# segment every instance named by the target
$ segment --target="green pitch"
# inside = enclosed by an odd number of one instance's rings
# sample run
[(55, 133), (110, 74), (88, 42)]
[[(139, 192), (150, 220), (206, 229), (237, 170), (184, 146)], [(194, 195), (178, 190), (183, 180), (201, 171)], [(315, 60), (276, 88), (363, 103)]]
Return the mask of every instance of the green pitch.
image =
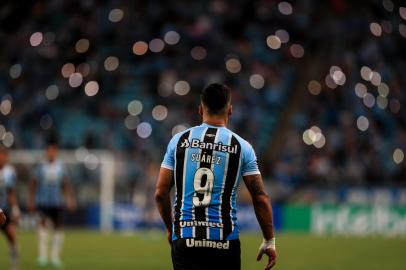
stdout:
[[(340, 269), (369, 270), (380, 269), (385, 270), (406, 269), (406, 238), (383, 238), (379, 237), (365, 238), (335, 237), (320, 237), (298, 234), (277, 234), (277, 244), (279, 256), (277, 266), (273, 269), (296, 270), (329, 270)], [(141, 232), (129, 235), (117, 234), (104, 235), (90, 231), (68, 231), (66, 234), (63, 258), (65, 265), (64, 269), (81, 270), (95, 269), (100, 270), (132, 270), (136, 269), (145, 270), (161, 270), (171, 269), (169, 247), (161, 233), (157, 232)], [(41, 269), (36, 266), (36, 235), (31, 232), (19, 232), (21, 256), (21, 270), (32, 270)], [(248, 270), (263, 269), (264, 262), (259, 263), (255, 262), (256, 252), (261, 240), (259, 235), (249, 234), (242, 234), (242, 270)], [(8, 253), (4, 238), (0, 242), (0, 269), (8, 269)]]

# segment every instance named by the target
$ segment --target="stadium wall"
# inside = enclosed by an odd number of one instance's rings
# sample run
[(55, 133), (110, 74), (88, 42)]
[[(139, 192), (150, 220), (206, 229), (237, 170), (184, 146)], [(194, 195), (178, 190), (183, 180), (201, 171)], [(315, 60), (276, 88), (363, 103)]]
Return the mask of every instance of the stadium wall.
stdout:
[[(345, 204), (338, 205), (326, 204), (313, 204), (301, 205), (293, 204), (279, 205), (277, 204), (273, 206), (275, 226), (277, 230), (287, 232), (310, 233), (321, 235), (356, 235), (360, 236), (367, 235), (381, 235), (390, 236), (401, 235), (406, 236), (406, 207), (402, 206), (378, 205), (367, 205)], [(154, 227), (157, 228), (163, 226), (159, 218), (147, 219), (143, 209), (130, 204), (115, 204), (113, 214), (113, 225), (115, 230), (134, 230)], [(254, 210), (251, 205), (241, 204), (239, 207), (238, 217), (241, 231), (260, 231), (257, 222), (252, 222), (255, 218)], [(93, 208), (88, 211), (88, 225), (92, 227), (98, 227), (100, 219), (96, 213), (100, 213), (95, 205)]]

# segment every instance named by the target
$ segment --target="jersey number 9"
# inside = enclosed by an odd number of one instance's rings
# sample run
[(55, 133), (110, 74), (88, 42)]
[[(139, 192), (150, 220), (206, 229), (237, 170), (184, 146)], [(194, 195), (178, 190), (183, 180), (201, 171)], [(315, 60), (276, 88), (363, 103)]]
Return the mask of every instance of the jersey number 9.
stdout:
[[(193, 200), (193, 205), (196, 207), (205, 207), (209, 205), (211, 200), (213, 186), (214, 178), (214, 174), (210, 169), (206, 168), (199, 168), (196, 172), (194, 178), (194, 189), (196, 194), (194, 195)], [(205, 176), (206, 180), (205, 183), (202, 187), (202, 181)]]

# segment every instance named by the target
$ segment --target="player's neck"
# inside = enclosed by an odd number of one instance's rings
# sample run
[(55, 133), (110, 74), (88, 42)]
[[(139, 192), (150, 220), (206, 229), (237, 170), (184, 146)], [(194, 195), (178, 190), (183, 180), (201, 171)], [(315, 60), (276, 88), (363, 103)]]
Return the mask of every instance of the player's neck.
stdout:
[(207, 125), (223, 127), (226, 127), (228, 122), (228, 119), (217, 117), (204, 117), (203, 119), (203, 123), (207, 124)]

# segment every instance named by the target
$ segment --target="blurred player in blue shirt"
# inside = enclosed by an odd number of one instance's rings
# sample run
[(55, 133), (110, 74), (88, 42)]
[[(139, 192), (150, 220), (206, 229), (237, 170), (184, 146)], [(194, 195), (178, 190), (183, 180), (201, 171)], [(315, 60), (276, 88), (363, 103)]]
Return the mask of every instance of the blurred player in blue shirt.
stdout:
[(71, 212), (76, 208), (76, 204), (70, 183), (69, 183), (66, 170), (61, 162), (57, 161), (58, 149), (57, 143), (55, 139), (50, 139), (46, 151), (46, 161), (37, 167), (30, 186), (29, 207), (31, 211), (38, 210), (40, 217), (38, 232), (39, 248), (38, 264), (45, 267), (48, 263), (48, 238), (47, 221), (50, 221), (53, 228), (53, 236), (51, 250), (50, 261), (51, 265), (58, 268), (63, 266), (60, 259), (60, 255), (64, 237), (62, 231), (62, 216), (65, 205)]
[(7, 149), (0, 145), (0, 208), (3, 209), (6, 219), (5, 223), (1, 227), (1, 228), (5, 235), (8, 242), (9, 247), (9, 251), (11, 262), (11, 269), (15, 270), (18, 269), (18, 263), (19, 255), (17, 243), (16, 232), (17, 224), (20, 214), (16, 193), (16, 176), (14, 168), (10, 165), (8, 165), (8, 153)]
[[(251, 145), (239, 136), (226, 128), (229, 118), (232, 114), (231, 97), (231, 91), (227, 86), (215, 83), (208, 86), (202, 91), (199, 113), (203, 119), (203, 123), (177, 134), (171, 139), (161, 166), (157, 184), (155, 198), (162, 218), (167, 228), (168, 239), (171, 244), (173, 266), (174, 270), (206, 270), (225, 269), (240, 270), (240, 247), (236, 200), (237, 190), (242, 177), (251, 195), (256, 215), (264, 236), (264, 240), (259, 249), (257, 260), (260, 260), (263, 254), (267, 255), (269, 259), (265, 269), (270, 269), (275, 263), (276, 256), (271, 204), (268, 196), (265, 192), (255, 153)], [(170, 195), (170, 190), (175, 187), (175, 202), (172, 210)]]

